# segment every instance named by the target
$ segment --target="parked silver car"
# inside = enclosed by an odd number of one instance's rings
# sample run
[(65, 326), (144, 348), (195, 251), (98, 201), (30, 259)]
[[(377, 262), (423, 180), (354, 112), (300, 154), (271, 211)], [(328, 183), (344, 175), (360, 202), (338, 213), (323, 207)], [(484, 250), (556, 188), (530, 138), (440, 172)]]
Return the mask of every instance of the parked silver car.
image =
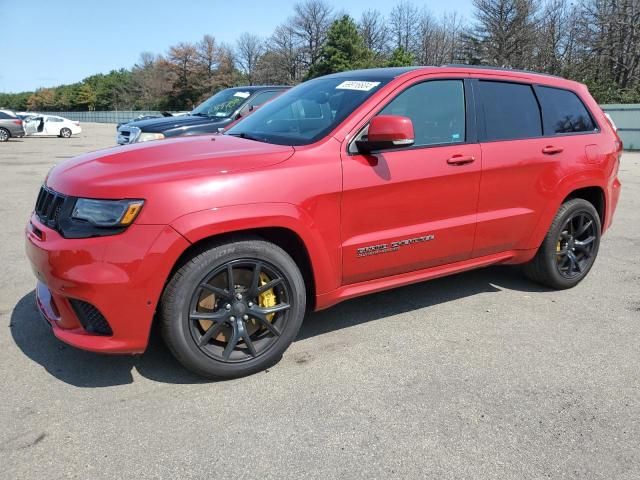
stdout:
[(16, 116), (12, 112), (5, 110), (0, 110), (0, 142), (6, 142), (12, 137), (21, 137), (25, 135), (25, 129), (24, 131), (23, 121)]

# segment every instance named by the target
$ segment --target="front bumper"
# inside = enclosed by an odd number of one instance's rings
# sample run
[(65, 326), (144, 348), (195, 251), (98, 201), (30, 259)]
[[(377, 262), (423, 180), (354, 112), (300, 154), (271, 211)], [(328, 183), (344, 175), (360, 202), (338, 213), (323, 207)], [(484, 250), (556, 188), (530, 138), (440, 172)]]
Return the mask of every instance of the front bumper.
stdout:
[[(36, 292), (38, 307), (57, 337), (66, 343), (85, 350), (107, 353), (139, 353), (145, 350), (154, 313), (166, 280), (176, 260), (190, 244), (170, 226), (158, 225), (133, 225), (120, 235), (83, 239), (65, 239), (55, 231), (41, 224), (33, 214), (26, 228), (26, 252), (38, 281)], [(112, 335), (98, 335), (85, 330), (70, 301), (77, 300), (89, 303), (103, 315), (112, 330)]]

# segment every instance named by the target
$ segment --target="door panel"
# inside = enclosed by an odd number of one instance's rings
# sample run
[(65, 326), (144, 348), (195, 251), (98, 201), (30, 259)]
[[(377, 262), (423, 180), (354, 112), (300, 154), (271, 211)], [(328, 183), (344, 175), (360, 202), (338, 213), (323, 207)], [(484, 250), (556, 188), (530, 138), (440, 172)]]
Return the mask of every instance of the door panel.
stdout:
[[(344, 186), (342, 215), (343, 223), (343, 282), (347, 284), (467, 259), (471, 255), (476, 223), (476, 209), (480, 177), (481, 151), (477, 144), (466, 144), (388, 152), (375, 155), (354, 155), (343, 158)], [(447, 160), (457, 155), (474, 157), (474, 162), (462, 165), (450, 165)]]
[(557, 174), (565, 157), (563, 153), (551, 155), (542, 154), (542, 150), (549, 142), (545, 138), (481, 143), (483, 163), (482, 177), (478, 207), (478, 222), (473, 256), (476, 257), (509, 250), (523, 248), (524, 243), (529, 239), (546, 205), (548, 196), (557, 183)]
[(546, 136), (539, 99), (530, 84), (481, 76), (474, 83), (475, 96), (478, 100), (481, 144), (483, 162), (478, 209), (478, 221), (473, 257), (510, 250), (525, 249), (531, 236), (548, 204), (561, 177), (566, 174), (569, 160), (584, 154), (576, 151), (569, 137), (552, 137)]
[(378, 114), (405, 116), (411, 118), (415, 133), (415, 143), (413, 147), (366, 155), (355, 152), (343, 154), (343, 202), (342, 207), (343, 283), (348, 284), (468, 259), (472, 252), (481, 167), (481, 150), (475, 139), (475, 115), (469, 113), (473, 108), (469, 91), (465, 89), (463, 79), (429, 77), (428, 81), (419, 79), (398, 93)]

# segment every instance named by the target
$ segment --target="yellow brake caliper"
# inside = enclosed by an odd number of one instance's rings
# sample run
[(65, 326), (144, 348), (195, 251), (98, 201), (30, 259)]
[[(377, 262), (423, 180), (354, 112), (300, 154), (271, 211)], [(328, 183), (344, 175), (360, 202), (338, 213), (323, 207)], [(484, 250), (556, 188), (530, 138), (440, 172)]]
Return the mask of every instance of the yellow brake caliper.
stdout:
[[(274, 289), (270, 289), (260, 294), (258, 298), (259, 306), (262, 308), (266, 308), (275, 306), (277, 301), (276, 296), (273, 290)], [(270, 280), (268, 276), (264, 273), (260, 273), (260, 285), (262, 286), (267, 284)], [(267, 315), (267, 319), (270, 323), (276, 313), (274, 313)]]

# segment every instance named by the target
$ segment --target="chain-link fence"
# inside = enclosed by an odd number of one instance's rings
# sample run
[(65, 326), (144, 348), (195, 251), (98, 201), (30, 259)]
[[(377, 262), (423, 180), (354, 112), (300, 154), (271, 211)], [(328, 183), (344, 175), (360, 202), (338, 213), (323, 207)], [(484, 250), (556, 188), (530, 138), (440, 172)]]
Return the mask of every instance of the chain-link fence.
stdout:
[(129, 121), (140, 116), (152, 115), (159, 116), (163, 114), (159, 111), (130, 111), (122, 110), (120, 111), (78, 111), (56, 112), (36, 112), (43, 114), (60, 116), (71, 120), (83, 122), (108, 123), (119, 123)]

